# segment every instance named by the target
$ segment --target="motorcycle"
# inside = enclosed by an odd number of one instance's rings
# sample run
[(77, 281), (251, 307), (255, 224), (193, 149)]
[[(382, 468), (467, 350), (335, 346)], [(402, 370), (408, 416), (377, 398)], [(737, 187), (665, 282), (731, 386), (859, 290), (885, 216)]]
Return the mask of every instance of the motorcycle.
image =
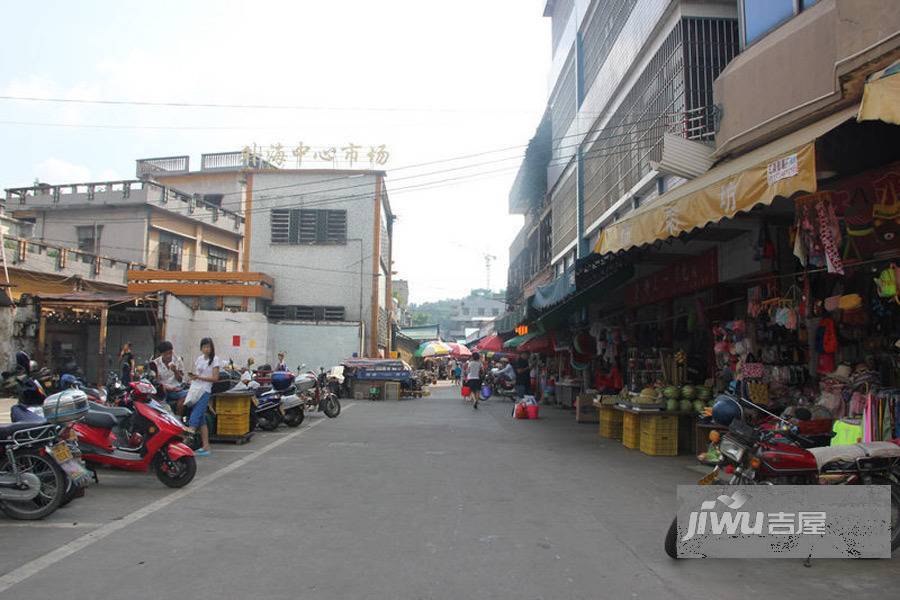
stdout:
[(54, 393), (41, 407), (16, 405), (11, 410), (13, 424), (0, 426), (0, 443), (5, 455), (0, 461), (0, 510), (12, 518), (27, 520), (43, 518), (80, 495), (90, 480), (90, 475), (81, 462), (77, 447), (73, 441), (72, 421), (81, 417), (87, 410), (86, 396), (80, 391)]
[(500, 396), (515, 400), (516, 398), (516, 391), (514, 381), (504, 376), (498, 376), (496, 369), (488, 373), (485, 379), (485, 383), (489, 386), (494, 396)]
[[(894, 442), (874, 442), (844, 446), (815, 447), (816, 440), (800, 434), (797, 426), (738, 396), (722, 395), (717, 402), (729, 401), (758, 410), (783, 424), (780, 429), (754, 427), (738, 417), (731, 421), (728, 432), (723, 435), (716, 431), (710, 433), (711, 449), (700, 462), (714, 469), (699, 481), (700, 485), (891, 485), (891, 550), (900, 548), (900, 445)], [(665, 539), (665, 551), (672, 558), (677, 558), (677, 519), (673, 519)]]
[(184, 425), (161, 404), (154, 399), (157, 389), (145, 381), (129, 383), (129, 391), (124, 402), (128, 406), (114, 407), (90, 402), (88, 411), (83, 420), (75, 424), (74, 428), (84, 460), (92, 468), (102, 465), (125, 470), (143, 472), (153, 471), (157, 478), (167, 487), (180, 488), (191, 482), (196, 474), (196, 461), (193, 450), (181, 441), (190, 435)]
[[(320, 368), (319, 374), (311, 371), (299, 376), (295, 382), (295, 386), (304, 408), (323, 412), (329, 418), (336, 418), (341, 413), (341, 405), (337, 395), (330, 389), (328, 375), (324, 368)], [(302, 365), (298, 367), (298, 371), (302, 370)]]

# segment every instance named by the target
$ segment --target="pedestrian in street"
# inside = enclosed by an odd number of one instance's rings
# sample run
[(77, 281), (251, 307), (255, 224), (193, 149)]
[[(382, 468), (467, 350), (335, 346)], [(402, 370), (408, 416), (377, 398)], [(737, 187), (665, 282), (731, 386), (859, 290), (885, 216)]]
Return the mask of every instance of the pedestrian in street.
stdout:
[(122, 382), (125, 386), (132, 381), (132, 374), (134, 373), (135, 363), (130, 342), (126, 342), (123, 346), (119, 354), (121, 366), (121, 376)]
[(151, 362), (156, 372), (157, 378), (163, 389), (167, 403), (176, 403), (175, 413), (180, 417), (183, 413), (183, 407), (187, 392), (183, 385), (184, 379), (184, 368), (182, 358), (174, 356), (174, 349), (172, 343), (168, 341), (161, 341), (157, 347), (158, 356)]
[(515, 369), (516, 375), (515, 379), (516, 389), (516, 395), (519, 400), (529, 393), (531, 378), (531, 367), (529, 363), (529, 354), (526, 352), (521, 352), (516, 362)]
[(202, 443), (202, 447), (194, 453), (198, 456), (210, 456), (208, 424), (207, 426), (205, 415), (212, 390), (212, 384), (218, 381), (221, 362), (215, 354), (215, 349), (212, 339), (207, 337), (202, 339), (200, 343), (201, 353), (194, 362), (194, 371), (191, 375), (193, 379), (191, 386), (194, 393), (200, 393), (200, 397), (192, 406), (188, 423), (190, 432), (194, 433), (199, 429)]
[(469, 388), (469, 395), (473, 401), (473, 408), (477, 410), (481, 386), (483, 367), (479, 354), (477, 352), (472, 355), (466, 366), (465, 386)]
[(448, 379), (453, 380), (456, 365), (456, 361), (453, 357), (448, 361), (447, 368), (447, 373)]
[(462, 370), (462, 362), (456, 362), (453, 371), (454, 384), (457, 386), (461, 386)]

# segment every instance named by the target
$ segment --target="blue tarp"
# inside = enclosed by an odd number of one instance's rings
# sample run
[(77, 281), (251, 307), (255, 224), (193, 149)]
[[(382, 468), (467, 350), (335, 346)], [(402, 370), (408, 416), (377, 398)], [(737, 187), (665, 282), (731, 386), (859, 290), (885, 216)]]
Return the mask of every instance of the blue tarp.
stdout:
[(540, 310), (561, 302), (576, 291), (575, 278), (575, 269), (571, 269), (558, 277), (553, 282), (537, 288), (534, 295), (530, 300), (531, 306), (535, 309)]

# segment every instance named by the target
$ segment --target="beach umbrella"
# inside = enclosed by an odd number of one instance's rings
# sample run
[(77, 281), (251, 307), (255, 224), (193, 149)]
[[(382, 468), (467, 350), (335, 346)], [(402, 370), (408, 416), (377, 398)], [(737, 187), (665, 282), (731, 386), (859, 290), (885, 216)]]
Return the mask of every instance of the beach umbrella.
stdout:
[(467, 358), (471, 356), (471, 351), (465, 346), (461, 344), (457, 343), (447, 343), (451, 350), (450, 355), (456, 358)]
[(439, 356), (446, 356), (451, 353), (451, 349), (446, 343), (439, 341), (431, 341), (422, 343), (416, 351), (414, 356), (424, 358)]
[(503, 350), (503, 340), (498, 334), (493, 334), (484, 338), (476, 344), (475, 349), (479, 351), (500, 352)]

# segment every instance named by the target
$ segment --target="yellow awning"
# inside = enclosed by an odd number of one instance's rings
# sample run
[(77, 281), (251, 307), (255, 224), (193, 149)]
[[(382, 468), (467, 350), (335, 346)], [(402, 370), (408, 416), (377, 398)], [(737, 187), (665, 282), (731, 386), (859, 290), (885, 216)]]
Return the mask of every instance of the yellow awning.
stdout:
[(857, 118), (858, 121), (879, 120), (892, 124), (900, 125), (900, 60), (889, 67), (870, 75), (867, 79)]
[(716, 167), (699, 177), (683, 184), (618, 222), (604, 228), (593, 251), (602, 254), (621, 251), (678, 235), (751, 209), (755, 206), (771, 204), (776, 197), (789, 197), (799, 192), (812, 193), (817, 191), (815, 160), (815, 140), (857, 114), (858, 107), (854, 106), (769, 144)]

